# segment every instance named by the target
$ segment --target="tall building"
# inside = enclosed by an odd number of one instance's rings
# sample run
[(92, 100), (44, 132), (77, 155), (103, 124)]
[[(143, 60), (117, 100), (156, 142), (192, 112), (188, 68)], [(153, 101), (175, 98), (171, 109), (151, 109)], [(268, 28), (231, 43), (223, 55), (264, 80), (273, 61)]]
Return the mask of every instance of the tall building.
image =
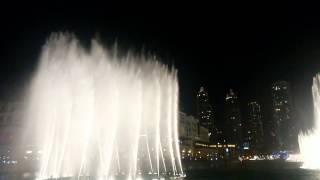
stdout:
[(215, 137), (216, 137), (216, 133), (214, 125), (213, 109), (209, 102), (209, 97), (207, 92), (204, 88), (202, 86), (197, 94), (197, 112), (199, 120), (199, 125), (204, 127), (208, 129), (209, 131), (210, 141), (214, 141)]
[(233, 91), (231, 88), (230, 90), (227, 94), (225, 100), (225, 121), (226, 119), (224, 130), (226, 138), (228, 143), (235, 144), (236, 144), (238, 149), (239, 151), (241, 147), (242, 148), (243, 139), (242, 132), (242, 120), (239, 102), (239, 100), (237, 96)]
[(244, 147), (252, 152), (257, 152), (261, 151), (263, 144), (263, 127), (262, 120), (261, 105), (256, 101), (252, 101), (248, 103), (248, 114), (247, 120), (245, 126), (245, 131), (244, 136), (245, 142)]
[(276, 81), (272, 86), (272, 93), (273, 115), (273, 126), (272, 128), (274, 132), (277, 142), (278, 148), (281, 150), (295, 150), (297, 142), (297, 133), (295, 125), (293, 119), (293, 115), (292, 98), (289, 83), (285, 81)]

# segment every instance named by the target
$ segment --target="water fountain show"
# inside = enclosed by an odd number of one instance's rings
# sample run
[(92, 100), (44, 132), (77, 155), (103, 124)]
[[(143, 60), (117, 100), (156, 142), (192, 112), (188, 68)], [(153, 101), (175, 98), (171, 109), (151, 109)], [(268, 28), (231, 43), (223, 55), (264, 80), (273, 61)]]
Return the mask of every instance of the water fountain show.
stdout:
[(299, 138), (300, 157), (303, 163), (303, 164), (302, 168), (311, 169), (315, 169), (320, 170), (320, 157), (318, 153), (319, 152), (320, 136), (320, 83), (320, 74), (317, 74), (313, 79), (312, 93), (313, 97), (314, 111), (314, 116), (315, 120), (313, 129), (306, 133), (300, 133)]
[(162, 64), (154, 57), (150, 57), (128, 54), (121, 56), (114, 50), (106, 50), (97, 41), (92, 40), (90, 49), (85, 49), (73, 35), (60, 33), (51, 35), (42, 50), (38, 67), (34, 74), (28, 96), (27, 115), (27, 135), (41, 151), (41, 158), (39, 162), (39, 171), (37, 179), (94, 179), (98, 180), (113, 179), (136, 179), (146, 177), (158, 178), (171, 177), (179, 177), (183, 176), (178, 139), (178, 91), (177, 70)]

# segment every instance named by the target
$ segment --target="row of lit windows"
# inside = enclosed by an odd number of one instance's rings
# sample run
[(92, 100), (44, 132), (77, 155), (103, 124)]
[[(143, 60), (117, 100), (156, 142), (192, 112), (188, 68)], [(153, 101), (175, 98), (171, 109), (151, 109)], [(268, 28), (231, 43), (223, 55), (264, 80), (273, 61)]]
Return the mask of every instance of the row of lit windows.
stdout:
[(274, 86), (271, 88), (277, 91), (283, 89), (283, 90), (287, 90), (288, 89), (287, 86)]

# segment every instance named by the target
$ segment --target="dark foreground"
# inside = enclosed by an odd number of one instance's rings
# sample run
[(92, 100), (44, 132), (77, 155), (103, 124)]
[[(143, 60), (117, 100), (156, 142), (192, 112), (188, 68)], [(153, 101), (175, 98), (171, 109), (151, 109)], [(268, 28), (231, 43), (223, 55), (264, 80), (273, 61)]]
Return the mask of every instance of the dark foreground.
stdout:
[(186, 180), (320, 180), (320, 172), (316, 171), (300, 169), (244, 169), (231, 169), (226, 170), (226, 169), (215, 170), (211, 169), (212, 170), (200, 170), (188, 171), (187, 174)]
[(320, 171), (310, 170), (298, 168), (301, 166), (301, 163), (280, 161), (246, 161), (248, 162), (237, 163), (233, 163), (225, 164), (222, 166), (216, 166), (216, 164), (211, 164), (201, 163), (197, 164), (193, 163), (188, 165), (186, 171), (187, 176), (185, 180), (320, 180)]
[[(185, 172), (187, 176), (184, 180), (320, 180), (320, 171), (312, 170), (300, 169), (299, 164), (295, 163), (288, 163), (272, 161), (259, 162), (237, 163), (233, 163), (226, 165), (217, 167), (216, 165), (210, 163), (200, 162), (188, 164), (189, 163), (184, 164), (186, 168)], [(27, 177), (21, 174), (1, 173), (0, 176), (0, 180), (35, 180), (35, 177)], [(154, 179), (149, 177), (148, 177), (143, 178), (143, 180)], [(85, 180), (89, 180), (86, 177)]]
[[(188, 171), (185, 180), (320, 180), (320, 172), (316, 171), (300, 169), (290, 169), (282, 170), (284, 169), (278, 170), (272, 169), (230, 169), (232, 170), (222, 169), (219, 170), (215, 169), (209, 169), (205, 170), (198, 170)], [(18, 176), (19, 175), (8, 175), (10, 174), (4, 175), (4, 174), (0, 176), (0, 180), (22, 180), (26, 179)], [(29, 180), (33, 179), (35, 178), (25, 178)]]

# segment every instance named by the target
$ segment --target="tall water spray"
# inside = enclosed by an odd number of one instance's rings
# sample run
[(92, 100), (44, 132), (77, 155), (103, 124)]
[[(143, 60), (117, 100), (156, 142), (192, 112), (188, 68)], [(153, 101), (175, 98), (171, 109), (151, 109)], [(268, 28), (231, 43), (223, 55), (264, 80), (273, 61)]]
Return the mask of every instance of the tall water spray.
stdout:
[(74, 36), (63, 34), (53, 34), (43, 48), (40, 58), (40, 63), (32, 81), (27, 108), (28, 133), (35, 145), (41, 149), (42, 155), (39, 164), (39, 172), (38, 179), (42, 179), (66, 177), (74, 177), (78, 178), (88, 176), (103, 179), (109, 179), (120, 175), (130, 179), (135, 179), (141, 174), (152, 174), (159, 178), (162, 174), (179, 175), (183, 174), (180, 157), (177, 126), (178, 120), (178, 92), (177, 71), (158, 62), (155, 57), (136, 56), (128, 54), (124, 56), (118, 56), (115, 50), (111, 51), (105, 49), (93, 39), (90, 50), (85, 50)]
[(315, 122), (313, 130), (307, 133), (301, 133), (300, 132), (299, 137), (300, 157), (303, 162), (303, 164), (302, 168), (313, 169), (320, 169), (320, 158), (319, 154), (320, 140), (320, 74), (318, 74), (313, 78), (312, 95), (313, 93), (314, 114)]

